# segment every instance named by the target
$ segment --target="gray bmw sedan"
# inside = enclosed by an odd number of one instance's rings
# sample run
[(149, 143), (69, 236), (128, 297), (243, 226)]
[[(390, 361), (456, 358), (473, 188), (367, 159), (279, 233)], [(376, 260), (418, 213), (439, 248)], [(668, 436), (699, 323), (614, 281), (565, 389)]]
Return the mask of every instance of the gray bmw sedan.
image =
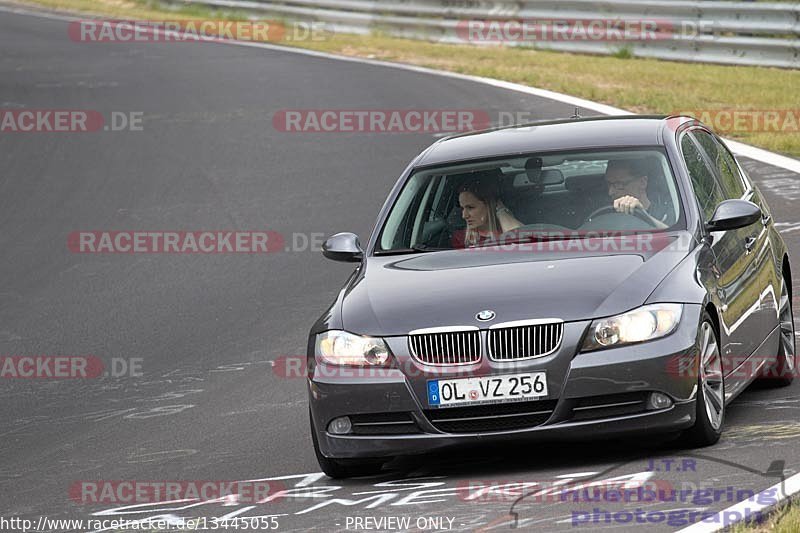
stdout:
[(308, 385), (312, 437), (320, 466), (331, 478), (370, 474), (392, 458), (478, 441), (592, 438), (641, 432), (679, 433), (687, 445), (706, 446), (719, 440), (728, 404), (756, 378), (778, 386), (790, 383), (795, 371), (795, 340), (791, 304), (791, 271), (786, 247), (774, 224), (769, 207), (722, 140), (700, 122), (688, 117), (632, 116), (554, 121), (459, 135), (438, 141), (413, 160), (389, 194), (365, 247), (354, 234), (340, 233), (328, 238), (323, 248), (326, 258), (358, 264), (335, 301), (311, 329), (308, 344)]

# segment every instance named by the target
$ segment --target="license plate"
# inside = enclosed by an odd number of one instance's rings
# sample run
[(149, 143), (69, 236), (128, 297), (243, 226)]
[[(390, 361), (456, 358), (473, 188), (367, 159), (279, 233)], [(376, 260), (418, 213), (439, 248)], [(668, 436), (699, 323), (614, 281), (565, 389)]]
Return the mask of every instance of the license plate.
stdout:
[(521, 374), (503, 375), (469, 378), (428, 380), (427, 387), (429, 406), (434, 407), (440, 407), (470, 404), (486, 404), (541, 399), (548, 395), (545, 371)]

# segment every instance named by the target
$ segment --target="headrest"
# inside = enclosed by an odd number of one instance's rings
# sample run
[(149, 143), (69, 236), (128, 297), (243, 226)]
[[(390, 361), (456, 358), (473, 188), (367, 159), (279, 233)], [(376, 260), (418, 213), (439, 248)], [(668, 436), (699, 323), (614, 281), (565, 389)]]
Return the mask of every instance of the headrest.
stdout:
[(487, 194), (495, 197), (499, 195), (504, 184), (503, 183), (504, 173), (498, 168), (487, 169), (453, 175), (458, 181), (457, 191), (462, 190), (465, 186), (472, 190), (480, 193), (479, 196), (483, 196)]
[(541, 180), (544, 185), (556, 185), (563, 184), (565, 181), (563, 174), (560, 170), (556, 169), (549, 169), (543, 171), (541, 175)]

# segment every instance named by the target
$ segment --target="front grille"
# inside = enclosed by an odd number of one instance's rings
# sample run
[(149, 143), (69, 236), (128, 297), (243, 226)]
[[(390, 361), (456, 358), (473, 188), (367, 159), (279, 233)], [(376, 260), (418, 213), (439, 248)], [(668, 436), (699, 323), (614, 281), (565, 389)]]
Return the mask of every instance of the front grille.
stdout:
[(461, 330), (419, 330), (409, 335), (409, 347), (412, 355), (421, 362), (431, 365), (448, 365), (469, 364), (479, 362), (481, 355), (480, 333), (477, 328), (465, 328)]
[(503, 431), (534, 427), (542, 424), (550, 418), (556, 405), (557, 400), (543, 400), (538, 401), (463, 407), (433, 409), (424, 411), (426, 416), (434, 427), (444, 432), (456, 433)]
[(564, 329), (563, 322), (558, 322), (531, 324), (509, 324), (507, 328), (499, 325), (490, 329), (488, 333), (488, 350), (489, 356), (492, 360), (503, 361), (523, 359), (543, 356), (552, 353), (557, 350), (561, 343)]
[(646, 411), (647, 392), (631, 392), (582, 398), (578, 400), (572, 410), (571, 421), (581, 421), (616, 417), (641, 413)]
[(352, 427), (352, 433), (356, 435), (394, 435), (420, 433), (420, 429), (411, 417), (409, 413), (403, 412), (396, 412), (394, 413), (376, 413), (353, 415), (350, 416)]

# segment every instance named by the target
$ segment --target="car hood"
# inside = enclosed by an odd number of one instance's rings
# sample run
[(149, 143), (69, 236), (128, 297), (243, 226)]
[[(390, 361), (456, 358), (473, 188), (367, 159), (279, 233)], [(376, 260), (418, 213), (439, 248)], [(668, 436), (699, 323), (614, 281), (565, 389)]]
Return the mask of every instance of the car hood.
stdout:
[[(552, 318), (568, 321), (585, 320), (620, 313), (641, 305), (665, 277), (688, 253), (692, 240), (688, 233), (662, 235), (658, 245), (649, 250), (622, 252), (613, 248), (595, 252), (569, 250), (533, 251), (511, 246), (501, 250), (455, 250), (396, 256), (372, 256), (345, 288), (340, 309), (343, 327), (349, 331), (365, 335), (398, 336), (420, 328), (465, 325), (485, 327), (491, 324), (523, 319)], [(479, 322), (474, 315), (483, 310), (493, 310), (497, 316), (490, 322)]]

